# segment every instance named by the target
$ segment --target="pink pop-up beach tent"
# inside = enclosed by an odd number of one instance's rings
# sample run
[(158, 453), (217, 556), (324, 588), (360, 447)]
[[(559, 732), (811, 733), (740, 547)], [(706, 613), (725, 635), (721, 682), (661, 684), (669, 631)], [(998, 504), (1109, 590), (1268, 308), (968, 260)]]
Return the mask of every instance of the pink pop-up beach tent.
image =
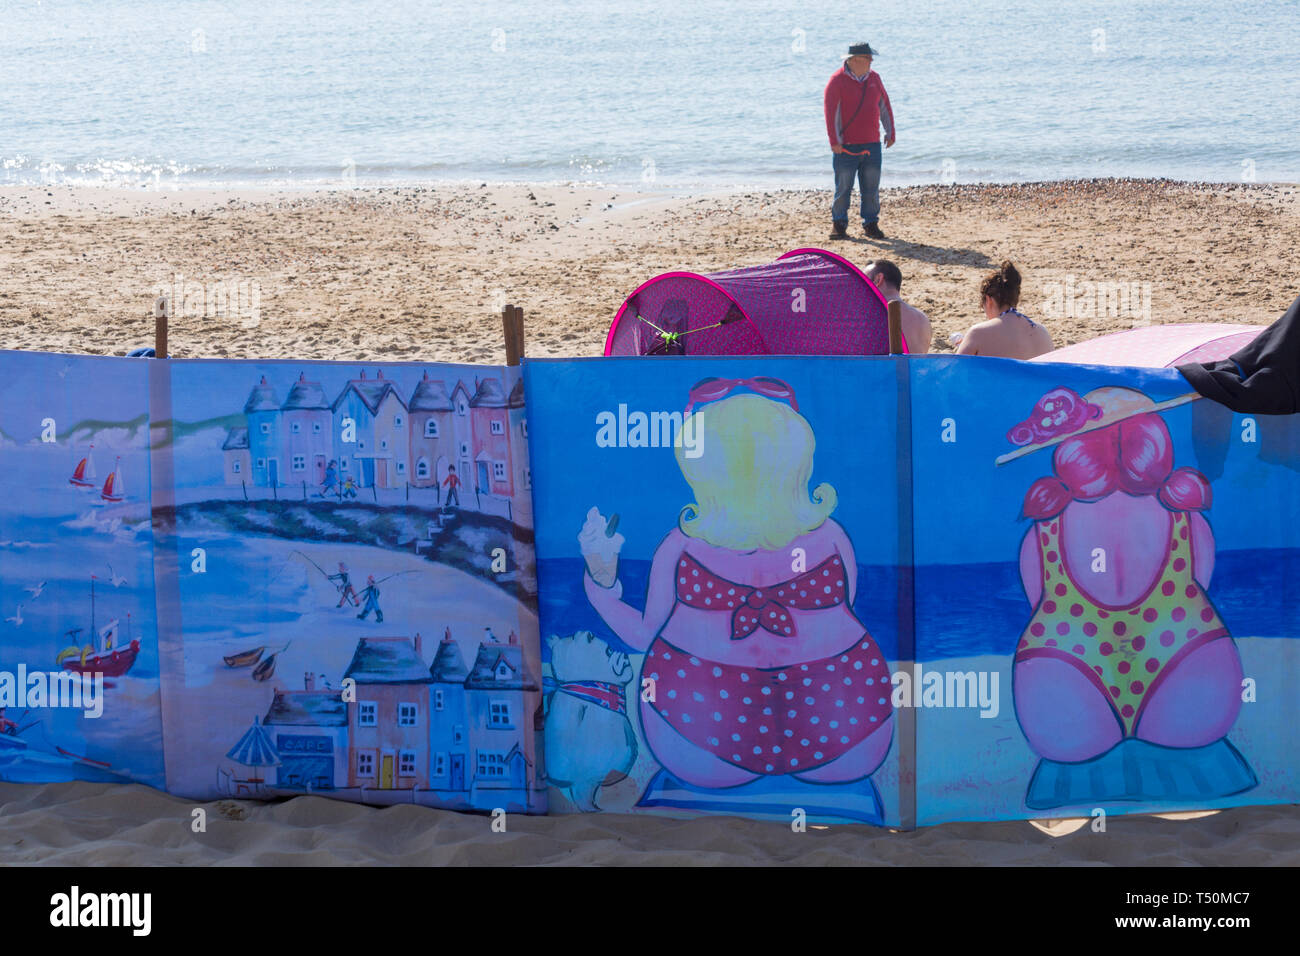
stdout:
[(643, 283), (627, 298), (615, 317), (606, 340), (604, 355), (887, 354), (889, 345), (886, 301), (864, 273), (847, 259), (821, 249), (796, 248), (772, 263), (704, 275), (690, 272), (668, 272)]
[(1261, 326), (1202, 323), (1190, 324), (1162, 324), (1121, 331), (1064, 347), (1037, 357), (1031, 361), (1155, 368), (1166, 368), (1193, 363), (1206, 363), (1226, 359), (1249, 343), (1265, 329)]

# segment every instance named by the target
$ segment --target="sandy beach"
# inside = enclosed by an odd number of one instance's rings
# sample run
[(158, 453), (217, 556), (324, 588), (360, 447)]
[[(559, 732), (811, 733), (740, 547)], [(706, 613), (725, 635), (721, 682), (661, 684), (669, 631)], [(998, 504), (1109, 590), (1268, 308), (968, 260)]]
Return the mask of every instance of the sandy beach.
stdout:
[[(672, 193), (573, 185), (459, 183), (405, 188), (309, 191), (117, 190), (56, 186), (0, 187), (0, 348), (116, 355), (153, 341), (153, 300), (159, 289), (182, 289), (192, 308), (171, 319), (171, 351), (178, 358), (274, 358), (496, 363), (504, 360), (499, 310), (508, 302), (524, 308), (528, 356), (598, 356), (611, 319), (625, 296), (648, 277), (673, 269), (707, 272), (768, 261), (797, 246), (828, 247), (858, 264), (889, 257), (904, 271), (904, 296), (934, 321), (934, 351), (950, 351), (948, 336), (975, 322), (978, 278), (1004, 258), (1013, 259), (1026, 276), (1021, 308), (1046, 323), (1058, 347), (1149, 322), (1271, 323), (1300, 292), (1300, 255), (1292, 240), (1300, 223), (1300, 187), (1289, 185), (1204, 185), (1157, 181), (1104, 181), (1015, 185), (926, 186), (884, 191), (881, 223), (891, 239), (868, 242), (853, 223), (851, 242), (829, 243), (828, 191)], [(511, 818), (506, 834), (491, 833), (488, 818), (407, 806), (379, 809), (308, 796), (269, 804), (246, 801), (195, 803), (138, 785), (67, 783), (38, 786), (0, 784), (0, 864), (339, 864), (970, 865), (1300, 865), (1300, 815), (1294, 805), (1229, 809), (1192, 820), (1112, 816), (1104, 835), (1084, 829), (1054, 837), (1026, 822), (946, 824), (906, 833), (847, 825), (796, 834), (781, 824), (720, 817), (686, 820), (612, 814)], [(1055, 290), (1084, 283), (1125, 283), (1143, 287), (1147, 308), (1097, 315), (1094, 310), (1046, 315)], [(191, 832), (191, 810), (206, 808), (207, 833)]]
[[(1300, 256), (1291, 240), (1300, 222), (1300, 188), (1292, 185), (1210, 185), (1152, 181), (1107, 180), (1048, 184), (927, 186), (883, 191), (882, 225), (891, 239), (869, 242), (854, 222), (851, 242), (829, 242), (829, 191), (730, 192), (687, 195), (580, 185), (448, 184), (408, 188), (275, 192), (108, 190), (64, 186), (0, 188), (0, 347), (113, 354), (151, 342), (155, 290), (189, 287), (186, 315), (177, 303), (170, 348), (175, 357), (497, 362), (504, 360), (499, 315), (507, 301), (525, 309), (527, 355), (599, 355), (611, 320), (626, 295), (648, 278), (672, 268), (706, 272), (766, 262), (797, 246), (829, 247), (862, 266), (876, 257), (891, 258), (904, 271), (904, 296), (933, 319), (935, 351), (949, 351), (948, 336), (977, 320), (977, 280), (1004, 257), (1017, 263), (1025, 277), (1021, 308), (1047, 325), (1058, 347), (1147, 322), (1219, 322), (1267, 324), (1281, 313), (1296, 295)], [(1053, 293), (1086, 283), (1127, 284), (1142, 307), (1114, 310), (1053, 305)], [(256, 309), (238, 309), (256, 292)]]
[[(143, 786), (75, 783), (43, 786), (0, 785), (0, 863), (68, 865), (563, 865), (603, 864), (671, 866), (834, 865), (1299, 865), (1295, 807), (1241, 807), (1191, 821), (1150, 817), (1110, 818), (1105, 834), (1083, 829), (1058, 838), (1044, 834), (1027, 822), (948, 824), (902, 833), (861, 826), (843, 826), (794, 834), (788, 826), (729, 817), (687, 820), (608, 814), (538, 817), (510, 816), (505, 834), (491, 832), (489, 817), (406, 806), (379, 809), (312, 796), (270, 804), (243, 801), (189, 802)], [(193, 833), (190, 822), (196, 806), (206, 809), (207, 832)]]

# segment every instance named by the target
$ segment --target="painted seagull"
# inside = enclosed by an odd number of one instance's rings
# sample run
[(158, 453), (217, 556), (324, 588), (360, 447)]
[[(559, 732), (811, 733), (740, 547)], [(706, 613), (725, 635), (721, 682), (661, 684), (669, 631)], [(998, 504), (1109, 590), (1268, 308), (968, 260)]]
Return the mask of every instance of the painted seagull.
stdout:
[(24, 589), (31, 594), (33, 599), (39, 598), (41, 595), (47, 582), (43, 581), (34, 586), (28, 586)]
[(8, 617), (4, 620), (8, 623), (12, 623), (16, 626), (21, 626), (23, 622), (22, 611), (23, 605), (19, 603), (14, 616)]
[(109, 564), (110, 574), (110, 581), (115, 588), (119, 587), (123, 584), (127, 583), (125, 578), (117, 575), (116, 574), (111, 564)]

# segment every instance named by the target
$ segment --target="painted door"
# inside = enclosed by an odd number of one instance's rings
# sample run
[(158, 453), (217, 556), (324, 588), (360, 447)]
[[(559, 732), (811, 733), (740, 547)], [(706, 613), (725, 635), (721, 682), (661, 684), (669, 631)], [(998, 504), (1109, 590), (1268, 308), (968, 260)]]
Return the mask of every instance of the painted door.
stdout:
[(465, 758), (463, 754), (453, 754), (451, 758), (450, 789), (455, 790), (465, 790), (465, 785), (464, 762)]
[(384, 488), (388, 487), (388, 459), (375, 459), (375, 466), (376, 470), (375, 483), (377, 487)]
[(393, 759), (392, 755), (386, 754), (382, 758), (379, 788), (384, 789), (392, 789), (393, 785)]
[(268, 461), (268, 478), (270, 487), (278, 487), (279, 482), (278, 469), (278, 459), (271, 457)]
[(489, 480), (489, 474), (487, 462), (477, 461), (478, 475), (478, 490), (485, 492), (491, 492), (491, 487)]
[(326, 467), (326, 456), (319, 454), (315, 456), (316, 484), (320, 485), (324, 482)]

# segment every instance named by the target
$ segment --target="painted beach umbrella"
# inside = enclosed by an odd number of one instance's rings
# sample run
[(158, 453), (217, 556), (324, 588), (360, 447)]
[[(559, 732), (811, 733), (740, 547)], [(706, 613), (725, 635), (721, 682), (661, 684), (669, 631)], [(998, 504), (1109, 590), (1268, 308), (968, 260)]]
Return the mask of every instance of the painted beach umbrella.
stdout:
[[(279, 766), (281, 761), (277, 752), (268, 735), (261, 725), (258, 717), (254, 717), (252, 726), (226, 755), (230, 759), (241, 765), (253, 768)], [(261, 782), (259, 778), (254, 777), (257, 782)]]
[(1113, 333), (1063, 347), (1036, 357), (1031, 361), (1040, 362), (1156, 368), (1170, 368), (1185, 364), (1211, 362), (1226, 359), (1249, 343), (1264, 330), (1263, 326), (1208, 323), (1172, 323), (1140, 327)]

